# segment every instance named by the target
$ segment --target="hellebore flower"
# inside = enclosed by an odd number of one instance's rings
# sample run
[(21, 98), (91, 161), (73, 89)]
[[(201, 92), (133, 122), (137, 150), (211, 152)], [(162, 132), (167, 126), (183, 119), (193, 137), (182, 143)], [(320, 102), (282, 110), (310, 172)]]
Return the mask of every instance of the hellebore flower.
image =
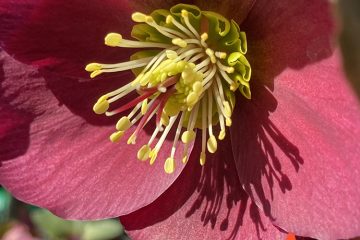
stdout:
[[(217, 12), (235, 21), (246, 34), (248, 51), (246, 56), (252, 67), (251, 101), (238, 92), (232, 115), (232, 125), (223, 141), (218, 141), (216, 152), (206, 155), (206, 162), (202, 168), (198, 161), (204, 150), (200, 137), (189, 145), (186, 164), (181, 163), (182, 151), (177, 151), (171, 159), (176, 160), (175, 168), (169, 163), (164, 174), (164, 165), (173, 145), (173, 138), (165, 139), (152, 166), (138, 161), (136, 154), (148, 141), (157, 124), (138, 132), (135, 146), (122, 143), (112, 144), (107, 141), (118, 118), (95, 116), (92, 112), (93, 103), (102, 95), (130, 82), (135, 78), (128, 73), (109, 74), (102, 79), (89, 81), (80, 70), (90, 62), (125, 62), (133, 52), (103, 46), (102, 37), (111, 32), (121, 32), (126, 39), (134, 23), (130, 23), (132, 11), (142, 11), (147, 14), (156, 9), (168, 9), (176, 3), (157, 1), (88, 1), (86, 5), (79, 1), (45, 1), (1, 1), (0, 6), (0, 41), (3, 47), (12, 57), (34, 66), (22, 65), (2, 52), (3, 72), (1, 78), (1, 120), (0, 182), (19, 199), (44, 207), (65, 218), (94, 219), (118, 216), (135, 239), (284, 239), (283, 231), (274, 226), (299, 235), (325, 239), (349, 238), (360, 234), (358, 205), (360, 194), (357, 190), (360, 183), (358, 159), (360, 155), (360, 107), (343, 75), (336, 45), (332, 47), (333, 25), (327, 1), (284, 0), (230, 1), (224, 3), (215, 1), (189, 2), (203, 9)], [(119, 108), (137, 97), (136, 93), (120, 99)], [(100, 114), (104, 109), (102, 99), (94, 110)], [(90, 65), (89, 69), (99, 74), (99, 65)], [(110, 43), (114, 43), (114, 37), (119, 39), (119, 35), (110, 35)], [(145, 15), (137, 14), (135, 20), (143, 19)], [(173, 45), (184, 45), (178, 39)], [(113, 136), (115, 142), (119, 136)]]

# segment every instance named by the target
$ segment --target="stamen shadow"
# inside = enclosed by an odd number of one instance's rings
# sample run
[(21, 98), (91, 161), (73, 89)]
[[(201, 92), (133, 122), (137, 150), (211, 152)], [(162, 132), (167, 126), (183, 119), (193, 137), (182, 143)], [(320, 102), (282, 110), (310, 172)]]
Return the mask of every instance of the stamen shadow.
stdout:
[[(281, 161), (290, 161), (296, 173), (301, 171), (301, 166), (306, 163), (296, 145), (286, 136), (282, 132), (280, 127), (270, 120), (269, 116), (276, 113), (278, 103), (272, 92), (276, 86), (275, 78), (288, 68), (295, 69), (301, 69), (308, 65), (330, 57), (333, 52), (330, 38), (333, 32), (331, 16), (328, 11), (328, 1), (316, 1), (310, 6), (302, 1), (292, 0), (290, 1), (275, 1), (271, 3), (267, 1), (257, 1), (245, 22), (239, 26), (247, 33), (248, 43), (248, 58), (254, 73), (251, 82), (253, 100), (249, 101), (239, 98), (236, 109), (233, 115), (238, 121), (232, 121), (241, 127), (233, 141), (243, 154), (234, 156), (237, 172), (232, 171), (233, 158), (228, 155), (221, 155), (214, 161), (207, 161), (201, 175), (196, 163), (190, 161), (176, 182), (157, 200), (152, 204), (131, 214), (120, 218), (126, 228), (131, 231), (138, 229), (145, 232), (149, 229), (169, 225), (175, 222), (174, 218), (182, 217), (183, 224), (200, 220), (204, 226), (195, 225), (199, 232), (204, 231), (210, 226), (211, 229), (224, 231), (231, 230), (228, 239), (235, 239), (241, 230), (242, 225), (248, 210), (257, 233), (257, 237), (261, 239), (261, 233), (267, 231), (261, 212), (265, 214), (268, 220), (275, 220), (271, 207), (271, 201), (274, 197), (274, 189), (279, 188), (283, 194), (292, 190), (291, 180), (282, 167), (282, 163), (274, 148), (285, 154)], [(227, 217), (234, 211), (238, 211), (236, 219), (220, 216), (222, 211), (227, 211)], [(264, 184), (268, 185), (270, 192), (267, 196)], [(177, 188), (186, 191), (180, 194)], [(221, 204), (226, 200), (226, 208)], [(239, 176), (240, 182), (233, 176)], [(165, 205), (169, 200), (173, 204)], [(142, 216), (148, 216), (145, 222)], [(265, 183), (261, 179), (265, 175)], [(187, 181), (183, 179), (187, 177), (191, 179)], [(194, 180), (198, 182), (189, 185)], [(274, 17), (274, 12), (279, 13)]]
[[(301, 69), (308, 65), (329, 57), (333, 54), (332, 43), (333, 26), (328, 1), (318, 1), (304, 10), (304, 1), (289, 1), (285, 4), (280, 1), (269, 4), (264, 1), (258, 1), (247, 19), (241, 26), (243, 30), (247, 32), (248, 42), (248, 56), (253, 68), (252, 85), (252, 101), (241, 99), (237, 102), (239, 107), (235, 110), (234, 115), (239, 116), (239, 122), (236, 133), (232, 135), (233, 147), (237, 147), (235, 159), (241, 183), (252, 201), (258, 205), (271, 220), (276, 220), (272, 213), (271, 202), (274, 198), (274, 188), (279, 188), (281, 192), (285, 193), (292, 190), (291, 180), (286, 172), (282, 168), (282, 161), (289, 160), (296, 172), (301, 171), (301, 166), (307, 162), (301, 157), (301, 153), (288, 137), (283, 134), (280, 127), (269, 119), (270, 114), (276, 114), (278, 102), (272, 92), (276, 86), (275, 78), (288, 68), (295, 69)], [(280, 13), (270, 22), (258, 21), (258, 17), (270, 19), (274, 12)], [(281, 161), (274, 148), (283, 155)], [(278, 12), (278, 9), (284, 9), (286, 4), (286, 11)], [(264, 186), (263, 177), (268, 187)], [(255, 8), (263, 10), (256, 12)], [(267, 24), (273, 26), (268, 29)], [(303, 26), (312, 26), (309, 29)]]

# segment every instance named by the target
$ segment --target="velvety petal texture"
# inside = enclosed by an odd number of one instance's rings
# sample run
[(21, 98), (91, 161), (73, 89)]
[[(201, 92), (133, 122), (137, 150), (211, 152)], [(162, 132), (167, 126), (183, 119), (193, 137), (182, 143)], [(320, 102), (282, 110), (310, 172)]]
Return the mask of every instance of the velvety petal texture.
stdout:
[(251, 200), (246, 193), (240, 186), (232, 154), (230, 139), (219, 142), (219, 150), (214, 154), (209, 154), (205, 166), (201, 167), (198, 160), (200, 149), (195, 149), (186, 167), (180, 176), (169, 189), (165, 192), (153, 203), (131, 214), (120, 218), (121, 222), (125, 227), (132, 239), (150, 240), (154, 239), (167, 240), (206, 239), (212, 240), (225, 239), (285, 239), (286, 235), (272, 224), (269, 218), (265, 216)]
[(240, 22), (247, 16), (255, 0), (248, 0), (239, 2), (235, 0), (220, 2), (216, 0), (206, 1), (197, 1), (189, 0), (185, 1), (175, 0), (162, 1), (156, 0), (148, 0), (144, 1), (136, 0), (107, 0), (103, 1), (91, 0), (85, 3), (80, 0), (67, 0), (63, 1), (43, 0), (39, 1), (35, 0), (5, 1), (0, 2), (0, 46), (9, 52), (17, 59), (49, 71), (53, 72), (87, 78), (87, 73), (83, 70), (85, 65), (92, 61), (119, 62), (127, 60), (133, 51), (128, 49), (116, 49), (104, 46), (104, 36), (110, 32), (118, 32), (129, 38), (133, 22), (130, 15), (137, 10), (148, 14), (157, 9), (163, 8), (168, 9), (175, 4), (182, 3), (196, 4), (204, 10), (214, 10)]
[(129, 36), (131, 29), (131, 10), (127, 0), (112, 0), (100, 1), (92, 0), (84, 2), (80, 0), (51, 1), (47, 0), (21, 0), (19, 1), (1, 1), (0, 6), (0, 41), (1, 47), (5, 48), (14, 57), (22, 61), (50, 71), (59, 73), (63, 75), (68, 74), (85, 77), (87, 77), (87, 73), (84, 70), (84, 66), (92, 61), (110, 60), (123, 60), (127, 59), (129, 55), (129, 51), (122, 49), (120, 50), (104, 46), (104, 38), (107, 33), (112, 32), (120, 32), (125, 35)]
[[(124, 142), (113, 144), (109, 141), (109, 136), (115, 128), (116, 117), (105, 121), (95, 121), (100, 118), (92, 112), (91, 106), (96, 98), (90, 95), (103, 91), (104, 86), (98, 82), (81, 84), (64, 77), (59, 79), (42, 75), (32, 67), (22, 65), (4, 53), (0, 57), (3, 64), (3, 75), (1, 81), (2, 94), (1, 99), (8, 101), (8, 105), (17, 110), (17, 114), (33, 117), (26, 127), (22, 126), (11, 131), (10, 138), (2, 142), (0, 175), (0, 184), (4, 186), (18, 199), (49, 209), (59, 216), (67, 218), (86, 219), (108, 218), (131, 212), (150, 203), (169, 187), (179, 174), (183, 168), (182, 164), (178, 166), (175, 173), (171, 175), (165, 173), (163, 168), (164, 160), (170, 155), (171, 142), (166, 141), (154, 165), (149, 167), (148, 162), (140, 162), (136, 156), (137, 151), (149, 138), (150, 128), (143, 131), (135, 145), (128, 145)], [(177, 158), (181, 158), (182, 149), (178, 150)], [(125, 140), (130, 136), (126, 133)]]
[(257, 1), (244, 26), (248, 29), (249, 55), (253, 66), (252, 91), (252, 101), (239, 100), (234, 115), (239, 116), (238, 121), (231, 129), (232, 146), (241, 183), (250, 196), (263, 210), (265, 214), (278, 226), (297, 235), (306, 236), (322, 239), (339, 239), (355, 237), (360, 234), (360, 227), (359, 223), (360, 213), (358, 206), (360, 195), (358, 188), (360, 184), (358, 160), (360, 156), (360, 107), (354, 94), (348, 86), (342, 71), (339, 53), (331, 48), (332, 24), (328, 1), (313, 1), (310, 6), (307, 1), (290, 1)]

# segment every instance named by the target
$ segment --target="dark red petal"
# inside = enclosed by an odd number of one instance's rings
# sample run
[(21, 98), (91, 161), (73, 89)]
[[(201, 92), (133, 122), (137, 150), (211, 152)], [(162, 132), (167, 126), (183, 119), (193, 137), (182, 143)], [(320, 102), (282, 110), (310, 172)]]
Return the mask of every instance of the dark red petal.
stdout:
[(238, 24), (241, 24), (248, 15), (256, 1), (256, 0), (217, 0), (206, 1), (200, 0), (195, 0), (196, 4), (200, 9), (204, 10), (213, 11), (221, 14), (230, 20), (231, 19), (235, 20)]
[[(310, 4), (306, 1), (257, 1), (244, 26), (248, 27), (249, 55), (253, 67), (252, 90), (253, 99), (249, 101), (242, 100), (237, 102), (234, 123), (231, 132), (234, 153), (241, 183), (252, 198), (278, 226), (297, 235), (326, 239), (350, 238), (360, 234), (360, 228), (357, 223), (360, 216), (358, 205), (360, 198), (358, 188), (360, 184), (358, 160), (360, 156), (360, 108), (342, 73), (338, 52), (332, 50), (329, 44), (332, 30), (332, 24), (327, 1), (314, 1)], [(274, 89), (273, 93), (266, 89), (264, 85)]]
[(85, 65), (91, 62), (105, 60), (110, 61), (115, 60), (119, 61), (127, 59), (129, 55), (129, 51), (122, 49), (116, 49), (104, 46), (104, 38), (107, 33), (112, 32), (117, 32), (129, 35), (132, 25), (132, 23), (130, 15), (132, 11), (127, 0), (114, 0), (98, 1), (92, 0), (84, 2), (79, 0), (55, 1), (46, 0), (36, 1), (5, 1), (0, 2), (0, 40), (1, 44), (11, 55), (20, 60), (48, 70), (55, 71), (62, 74), (72, 74), (87, 77), (87, 73), (84, 70)]
[[(93, 113), (91, 107), (91, 95), (98, 90), (96, 82), (92, 83), (79, 85), (78, 81), (64, 81), (64, 85), (56, 84), (49, 89), (52, 78), (46, 79), (34, 69), (20, 64), (2, 52), (1, 59), (4, 63), (4, 77), (1, 83), (2, 94), (1, 99), (8, 99), (8, 105), (21, 113), (26, 112), (34, 118), (30, 125), (21, 126), (18, 133), (14, 130), (9, 131), (13, 136), (10, 141), (1, 142), (0, 161), (0, 184), (4, 186), (16, 197), (26, 202), (44, 207), (65, 218), (88, 219), (108, 218), (132, 212), (152, 202), (170, 186), (182, 170), (183, 165), (179, 163), (174, 174), (169, 175), (164, 172), (163, 166), (165, 159), (169, 156), (172, 143), (170, 138), (165, 143), (154, 165), (138, 161), (136, 157), (137, 150), (149, 139), (150, 128), (140, 134), (136, 145), (126, 145), (124, 140), (128, 138), (129, 134), (118, 144), (109, 143), (109, 135), (115, 130), (114, 123), (115, 118), (110, 119), (113, 125), (107, 126), (97, 119), (107, 118), (103, 116), (90, 117)], [(20, 147), (23, 155), (13, 154)], [(175, 158), (181, 159), (181, 148)], [(67, 103), (73, 103), (68, 106), (61, 101), (66, 98)], [(53, 93), (54, 89), (58, 91), (56, 99)], [(78, 115), (73, 113), (77, 111)]]
[(250, 199), (240, 185), (231, 152), (230, 137), (226, 141), (220, 142), (218, 151), (214, 154), (208, 154), (206, 163), (203, 169), (199, 163), (199, 149), (193, 153), (186, 167), (180, 176), (170, 188), (153, 203), (129, 215), (120, 217), (122, 223), (128, 231), (133, 240), (140, 239), (144, 240), (151, 239), (183, 240), (192, 239), (207, 239), (211, 240), (226, 239), (285, 239), (286, 235), (275, 227), (270, 222)]
[[(0, 2), (0, 42), (3, 47), (16, 58), (22, 61), (56, 73), (73, 75), (87, 78), (87, 73), (83, 70), (85, 65), (91, 62), (120, 62), (126, 60), (133, 50), (116, 49), (104, 46), (104, 36), (110, 32), (117, 32), (129, 36), (133, 23), (130, 16), (133, 11), (143, 11), (147, 13), (160, 8), (168, 8), (177, 3), (191, 3), (195, 1), (160, 1), (156, 0), (140, 1), (116, 0), (97, 1), (93, 0), (87, 1), (85, 5), (82, 0), (52, 1), (48, 0), (34, 1), (5, 1)], [(240, 22), (244, 19), (251, 8), (254, 0), (242, 1), (240, 6), (237, 1), (226, 1), (219, 10), (219, 1), (212, 0), (205, 3), (201, 1), (197, 4), (205, 10), (213, 10), (221, 13)], [(240, 10), (241, 14), (234, 11), (234, 9)]]

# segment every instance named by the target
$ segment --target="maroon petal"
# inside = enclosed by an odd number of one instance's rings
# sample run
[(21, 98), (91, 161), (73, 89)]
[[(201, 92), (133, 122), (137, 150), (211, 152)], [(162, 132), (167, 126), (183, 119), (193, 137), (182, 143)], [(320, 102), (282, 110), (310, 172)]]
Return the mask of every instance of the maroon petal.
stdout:
[(109, 60), (125, 60), (129, 55), (129, 51), (119, 50), (104, 46), (104, 36), (110, 32), (119, 32), (129, 35), (132, 23), (130, 18), (131, 10), (127, 0), (108, 0), (99, 2), (94, 0), (87, 1), (85, 5), (83, 1), (78, 0), (72, 1), (50, 1), (46, 0), (38, 1), (22, 1), (1, 1), (0, 6), (0, 40), (1, 44), (11, 55), (20, 60), (48, 70), (80, 76), (87, 76), (84, 67), (87, 63), (94, 61)]
[[(239, 99), (234, 116), (238, 116), (231, 130), (234, 154), (241, 183), (250, 196), (278, 226), (297, 235), (326, 239), (350, 238), (360, 234), (360, 229), (357, 223), (360, 216), (358, 205), (360, 198), (358, 187), (360, 183), (358, 161), (360, 154), (360, 108), (342, 73), (338, 52), (331, 49), (329, 42), (332, 30), (332, 25), (327, 1), (312, 1), (311, 5), (306, 1), (290, 1), (257, 1), (244, 26), (248, 27), (249, 55), (253, 67), (252, 90), (253, 99), (249, 101)], [(265, 86), (275, 89), (272, 93)]]
[[(89, 96), (98, 89), (94, 83), (79, 86), (77, 81), (70, 81), (64, 82), (69, 88), (65, 89), (57, 83), (57, 95), (72, 97), (66, 100), (73, 103), (70, 108), (53, 95), (53, 89), (47, 88), (52, 81), (46, 79), (33, 68), (20, 64), (3, 53), (0, 58), (4, 63), (4, 76), (1, 82), (2, 92), (1, 100), (6, 99), (10, 107), (14, 108), (20, 114), (27, 112), (33, 119), (29, 128), (22, 127), (17, 131), (10, 130), (12, 136), (11, 141), (2, 142), (0, 154), (0, 184), (4, 186), (18, 198), (26, 202), (47, 208), (65, 218), (90, 219), (105, 218), (117, 216), (136, 210), (152, 202), (172, 184), (183, 168), (183, 164), (178, 164), (176, 171), (172, 176), (165, 173), (163, 168), (164, 160), (170, 155), (171, 139), (165, 143), (154, 165), (140, 162), (136, 158), (136, 151), (148, 140), (149, 131), (141, 132), (136, 145), (126, 145), (124, 141), (117, 144), (110, 143), (108, 137), (114, 129), (114, 125), (108, 127), (89, 117), (93, 122), (85, 120), (87, 115), (94, 115), (91, 109)], [(23, 155), (12, 154), (18, 147), (23, 150)], [(80, 112), (77, 116), (71, 111), (75, 109)], [(181, 148), (176, 157), (181, 160)], [(71, 82), (75, 85), (66, 84)]]
[[(48, 0), (36, 1), (5, 1), (0, 2), (0, 45), (19, 60), (53, 72), (83, 77), (87, 77), (87, 73), (83, 70), (85, 65), (94, 61), (117, 62), (126, 60), (132, 51), (122, 49), (118, 50), (104, 46), (103, 40), (105, 35), (110, 32), (119, 32), (128, 37), (133, 23), (130, 16), (133, 11), (142, 11), (149, 13), (155, 9), (168, 8), (177, 3), (194, 3), (190, 0), (184, 2), (179, 0), (167, 1), (152, 0), (142, 1), (114, 0), (99, 1), (93, 0), (87, 1), (85, 5), (82, 0), (66, 1), (52, 1)], [(253, 4), (254, 0), (242, 1), (240, 5), (237, 1), (227, 1), (218, 8), (220, 2), (213, 0), (205, 3), (201, 1), (197, 4), (207, 10), (212, 10), (223, 13), (228, 17), (241, 21), (246, 17)], [(241, 14), (232, 10), (236, 9), (240, 10)]]
[(217, 0), (206, 1), (200, 0), (195, 0), (196, 4), (196, 5), (200, 7), (200, 9), (213, 11), (221, 14), (226, 17), (226, 18), (235, 20), (238, 24), (241, 24), (248, 15), (256, 1), (256, 0)]
[(194, 151), (186, 167), (180, 176), (170, 188), (153, 203), (131, 214), (119, 218), (133, 239), (165, 239), (169, 240), (206, 239), (285, 239), (285, 234), (275, 227), (271, 223), (250, 199), (240, 185), (230, 148), (231, 146), (229, 138), (223, 142), (219, 143), (219, 150), (214, 154), (208, 154), (205, 166), (201, 168), (199, 162), (199, 151)]

